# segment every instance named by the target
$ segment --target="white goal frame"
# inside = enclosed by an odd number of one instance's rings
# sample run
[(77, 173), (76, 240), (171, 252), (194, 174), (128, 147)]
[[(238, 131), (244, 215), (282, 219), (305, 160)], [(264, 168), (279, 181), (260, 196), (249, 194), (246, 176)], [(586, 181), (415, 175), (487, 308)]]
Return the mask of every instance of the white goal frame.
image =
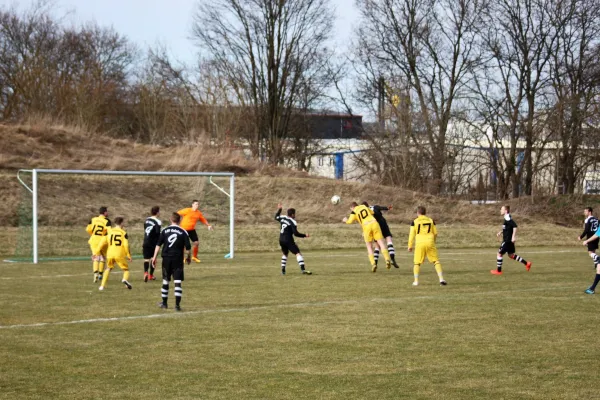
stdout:
[[(32, 194), (32, 202), (33, 258), (33, 263), (37, 265), (39, 261), (38, 252), (38, 174), (71, 174), (88, 175), (153, 176), (198, 177), (208, 177), (211, 184), (215, 186), (223, 193), (229, 197), (230, 212), (229, 253), (224, 258), (234, 258), (234, 219), (235, 213), (234, 209), (235, 199), (235, 174), (227, 172), (177, 172), (155, 171), (113, 171), (91, 170), (71, 170), (49, 169), (20, 169), (17, 173), (17, 178), (21, 184)], [(212, 177), (228, 177), (230, 182), (229, 193), (212, 181)], [(18, 175), (22, 172), (31, 173), (32, 179), (32, 187), (30, 188)]]

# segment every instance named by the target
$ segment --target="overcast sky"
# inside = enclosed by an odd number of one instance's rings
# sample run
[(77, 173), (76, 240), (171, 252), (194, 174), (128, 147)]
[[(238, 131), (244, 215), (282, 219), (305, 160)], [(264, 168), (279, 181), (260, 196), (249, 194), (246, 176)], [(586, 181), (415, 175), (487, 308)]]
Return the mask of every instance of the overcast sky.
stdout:
[[(115, 30), (125, 35), (143, 48), (159, 43), (167, 46), (175, 57), (183, 61), (190, 62), (194, 60), (195, 49), (189, 39), (193, 13), (198, 0), (62, 0), (53, 0), (56, 15), (63, 15), (68, 14), (65, 22), (77, 24), (89, 21), (94, 21), (103, 26), (113, 26)], [(345, 52), (351, 38), (351, 27), (356, 20), (358, 15), (353, 0), (330, 0), (336, 10), (337, 18), (335, 28), (334, 39), (338, 49)], [(5, 7), (13, 5), (20, 9), (28, 7), (36, 0), (0, 0), (0, 5)]]

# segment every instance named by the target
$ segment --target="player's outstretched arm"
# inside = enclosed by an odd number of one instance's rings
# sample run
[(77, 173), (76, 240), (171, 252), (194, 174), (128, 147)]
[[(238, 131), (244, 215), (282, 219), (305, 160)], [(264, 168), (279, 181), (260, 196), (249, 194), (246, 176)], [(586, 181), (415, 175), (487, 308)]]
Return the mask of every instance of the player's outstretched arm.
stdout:
[(127, 233), (126, 233), (123, 241), (123, 245), (126, 252), (126, 257), (130, 262), (132, 261), (132, 257), (131, 255), (129, 242)]
[(184, 248), (185, 262), (189, 265), (191, 262), (191, 248), (192, 248), (190, 240), (188, 236), (186, 234), (184, 241)]
[(412, 252), (413, 247), (416, 234), (414, 226), (414, 221), (411, 225), (410, 230), (408, 242), (408, 251), (411, 252)]
[(304, 234), (299, 232), (294, 224), (291, 225), (292, 231), (294, 236), (301, 238), (309, 237), (308, 234)]
[(582, 243), (584, 244), (582, 245), (586, 245), (590, 242), (595, 240), (599, 238), (599, 237), (596, 232), (596, 234), (593, 235)]
[(343, 222), (347, 223), (345, 224), (350, 224), (354, 223), (357, 219), (356, 220), (356, 215), (353, 211), (349, 217), (345, 217), (342, 221)]
[(191, 256), (190, 249), (184, 248), (183, 253), (184, 260), (187, 265), (191, 264)]
[(278, 203), (277, 208), (278, 206), (278, 208), (275, 215), (275, 220), (279, 220), (282, 210), (283, 207), (281, 203)]
[(584, 222), (584, 230), (582, 234), (578, 237), (578, 241), (582, 239), (589, 234), (593, 234), (594, 233), (592, 230), (591, 223), (587, 222)]
[(151, 260), (152, 265), (155, 266), (156, 266), (156, 261), (158, 254), (160, 250), (160, 246), (157, 245), (155, 248), (154, 254)]

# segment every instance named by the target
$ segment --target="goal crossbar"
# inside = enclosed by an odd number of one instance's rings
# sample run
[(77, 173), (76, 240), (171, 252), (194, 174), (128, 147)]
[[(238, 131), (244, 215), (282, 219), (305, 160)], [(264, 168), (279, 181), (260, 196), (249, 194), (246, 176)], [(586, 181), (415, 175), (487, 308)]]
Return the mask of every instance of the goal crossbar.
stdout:
[[(222, 192), (229, 197), (230, 214), (229, 251), (225, 258), (234, 258), (234, 216), (235, 186), (234, 182), (235, 174), (228, 172), (179, 172), (157, 171), (113, 171), (91, 170), (73, 170), (51, 169), (20, 169), (17, 173), (17, 179), (32, 195), (32, 208), (33, 252), (32, 257), (34, 265), (39, 262), (38, 247), (38, 174), (73, 174), (100, 175), (161, 176), (186, 177), (197, 177), (204, 176), (209, 177), (210, 183), (217, 187)], [(230, 182), (229, 192), (222, 188), (212, 181), (211, 177), (228, 177)], [(31, 173), (32, 179), (32, 188), (28, 187), (18, 175), (22, 172)]]

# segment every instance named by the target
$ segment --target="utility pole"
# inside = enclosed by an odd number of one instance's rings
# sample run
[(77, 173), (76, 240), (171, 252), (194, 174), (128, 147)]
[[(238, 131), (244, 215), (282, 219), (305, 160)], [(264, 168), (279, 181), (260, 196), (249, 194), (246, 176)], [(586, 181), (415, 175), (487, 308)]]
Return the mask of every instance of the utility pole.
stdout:
[(382, 132), (385, 128), (385, 120), (384, 116), (385, 110), (385, 80), (383, 76), (380, 76), (377, 87), (378, 91), (378, 117), (379, 125)]

